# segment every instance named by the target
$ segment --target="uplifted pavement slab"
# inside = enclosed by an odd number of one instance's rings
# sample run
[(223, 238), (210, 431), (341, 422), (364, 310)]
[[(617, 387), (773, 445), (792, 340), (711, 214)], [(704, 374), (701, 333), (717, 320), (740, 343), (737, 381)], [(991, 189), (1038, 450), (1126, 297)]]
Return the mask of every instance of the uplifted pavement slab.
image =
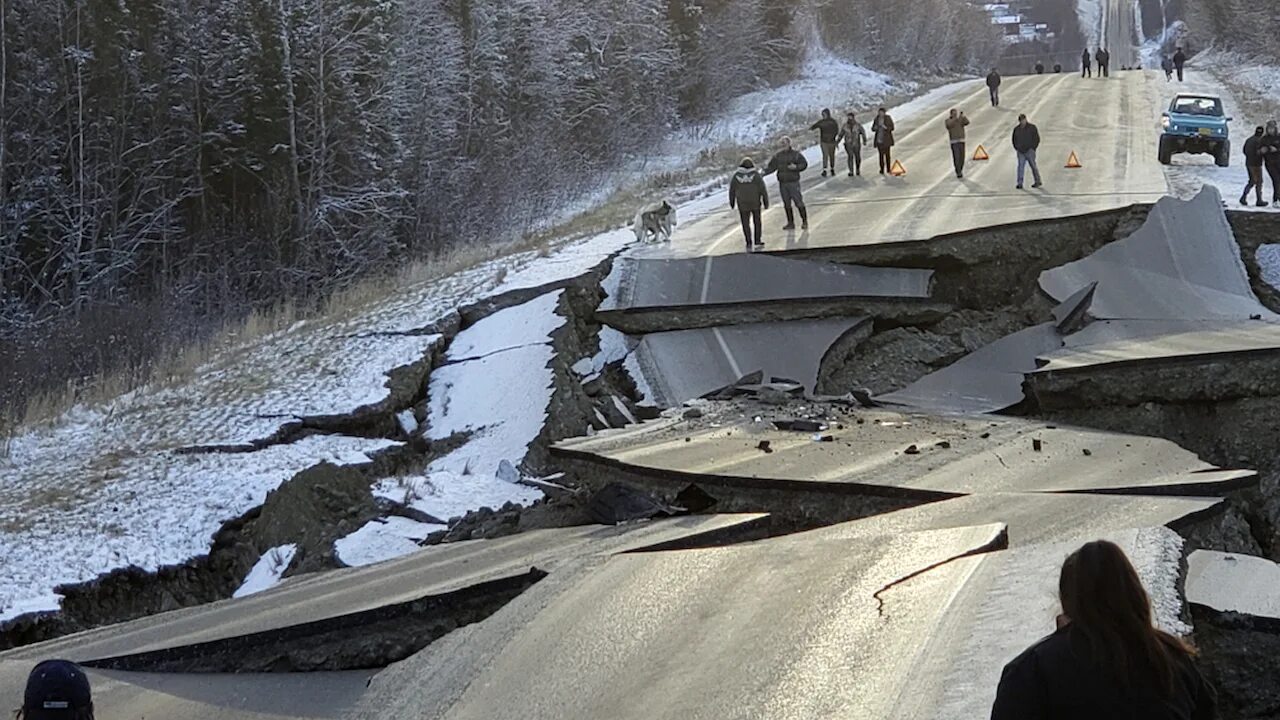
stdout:
[(653, 396), (645, 400), (662, 407), (672, 407), (688, 400), (699, 398), (736, 383), (749, 373), (760, 372), (766, 377), (785, 378), (801, 385), (809, 392), (814, 392), (823, 359), (837, 345), (856, 344), (871, 333), (871, 318), (860, 317), (738, 325), (648, 334), (633, 352), (634, 361)]
[(430, 596), (459, 591), (485, 583), (523, 575), (533, 567), (549, 572), (575, 557), (631, 551), (675, 541), (695, 542), (700, 536), (710, 541), (719, 535), (749, 528), (765, 515), (712, 515), (666, 519), (619, 526), (591, 526), (537, 530), (499, 539), (461, 542), (428, 547), (419, 552), (376, 565), (298, 577), (256, 595), (179, 610), (16, 649), (0, 656), (3, 660), (59, 657), (84, 662), (178, 648), (271, 632), (396, 606)]
[(1095, 331), (1091, 326), (1072, 338), (1067, 347), (1041, 355), (1042, 366), (1036, 372), (1059, 372), (1125, 364), (1147, 364), (1164, 360), (1194, 361), (1259, 354), (1280, 353), (1280, 324), (1262, 321), (1110, 321)]
[(1272, 621), (1280, 629), (1280, 565), (1265, 558), (1233, 553), (1198, 550), (1189, 555), (1186, 585), (1186, 594), (1189, 602), (1220, 612), (1231, 612)]
[(1224, 213), (1218, 191), (1207, 185), (1193, 200), (1183, 201), (1168, 197), (1158, 200), (1142, 227), (1127, 239), (1110, 243), (1086, 258), (1041, 273), (1039, 284), (1051, 297), (1061, 301), (1090, 283), (1098, 283), (1089, 313), (1101, 319), (1195, 319), (1230, 318), (1243, 320), (1252, 317), (1278, 319), (1254, 296), (1238, 247)]
[(972, 493), (1069, 492), (1141, 494), (1218, 495), (1257, 482), (1253, 471), (1221, 470), (1168, 440), (1050, 424), (1017, 418), (946, 416), (846, 409), (835, 412), (829, 428), (818, 434), (777, 431), (771, 423), (736, 414), (688, 420), (668, 418), (590, 438), (563, 441), (552, 448), (555, 456), (669, 481), (672, 485), (692, 482), (749, 488), (839, 491), (930, 500)]
[(1035, 493), (983, 493), (934, 502), (786, 536), (798, 540), (843, 540), (993, 523), (1007, 525), (1010, 547), (1070, 540), (1088, 540), (1132, 527), (1168, 527), (1176, 531), (1224, 509), (1226, 503), (1222, 498)]
[[(364, 692), (373, 672), (237, 674), (176, 674), (136, 673), (85, 669), (91, 684), (98, 718), (164, 718), (187, 720), (216, 720), (321, 719), (340, 718), (350, 711)], [(36, 661), (0, 661), (0, 691), (11, 705), (19, 705), (27, 675)]]
[[(727, 548), (613, 557), (559, 583), (543, 582), (489, 618), (380, 673), (352, 718), (371, 720), (426, 717), (460, 720), (637, 718), (741, 720), (838, 717), (967, 720), (988, 714), (1003, 664), (1054, 627), (1058, 568), (1075, 543), (988, 552), (999, 545), (1001, 525), (831, 541), (776, 539)], [(1153, 596), (1162, 626), (1180, 633), (1176, 587), (1181, 545), (1176, 535), (1161, 528), (1110, 533), (1133, 558)]]

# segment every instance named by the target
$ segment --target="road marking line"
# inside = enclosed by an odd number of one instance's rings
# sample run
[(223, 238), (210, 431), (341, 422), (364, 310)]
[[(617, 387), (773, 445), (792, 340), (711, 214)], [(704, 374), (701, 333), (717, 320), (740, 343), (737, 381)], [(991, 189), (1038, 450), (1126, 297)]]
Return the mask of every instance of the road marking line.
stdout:
[(707, 256), (704, 271), (700, 300), (700, 304), (706, 304), (709, 293), (709, 288), (711, 276), (711, 271), (713, 256)]
[(731, 369), (735, 376), (735, 380), (745, 376), (730, 350), (724, 337), (719, 327), (713, 327), (713, 332), (725, 356), (729, 363)]

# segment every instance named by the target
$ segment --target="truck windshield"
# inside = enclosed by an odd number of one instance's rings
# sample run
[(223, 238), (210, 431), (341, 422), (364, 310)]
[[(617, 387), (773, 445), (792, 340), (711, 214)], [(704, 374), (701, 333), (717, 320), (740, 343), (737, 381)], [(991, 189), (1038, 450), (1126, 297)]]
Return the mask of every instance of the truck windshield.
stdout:
[(1177, 113), (1208, 116), (1223, 116), (1221, 101), (1216, 98), (1194, 97), (1180, 97), (1175, 99), (1173, 111)]

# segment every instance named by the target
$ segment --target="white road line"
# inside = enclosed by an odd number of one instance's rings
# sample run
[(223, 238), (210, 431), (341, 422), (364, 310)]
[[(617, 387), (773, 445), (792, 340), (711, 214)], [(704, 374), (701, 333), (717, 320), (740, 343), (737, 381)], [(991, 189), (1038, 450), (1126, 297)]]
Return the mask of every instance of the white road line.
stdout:
[(701, 295), (699, 301), (700, 304), (706, 304), (709, 294), (709, 289), (711, 277), (711, 272), (713, 257), (709, 255), (705, 257), (704, 275), (702, 284)]
[(743, 378), (744, 374), (738, 364), (729, 348), (725, 339), (719, 327), (714, 327), (712, 330), (725, 357), (728, 361), (731, 369), (737, 379)]

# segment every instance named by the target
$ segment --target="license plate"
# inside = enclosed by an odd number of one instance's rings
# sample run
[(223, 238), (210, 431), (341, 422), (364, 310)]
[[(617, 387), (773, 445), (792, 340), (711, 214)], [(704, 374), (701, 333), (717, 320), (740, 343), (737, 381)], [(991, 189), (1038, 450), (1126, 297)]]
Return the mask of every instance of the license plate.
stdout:
[(1205, 136), (1209, 136), (1213, 134), (1212, 129), (1208, 128), (1200, 128), (1198, 131), (1200, 135)]

